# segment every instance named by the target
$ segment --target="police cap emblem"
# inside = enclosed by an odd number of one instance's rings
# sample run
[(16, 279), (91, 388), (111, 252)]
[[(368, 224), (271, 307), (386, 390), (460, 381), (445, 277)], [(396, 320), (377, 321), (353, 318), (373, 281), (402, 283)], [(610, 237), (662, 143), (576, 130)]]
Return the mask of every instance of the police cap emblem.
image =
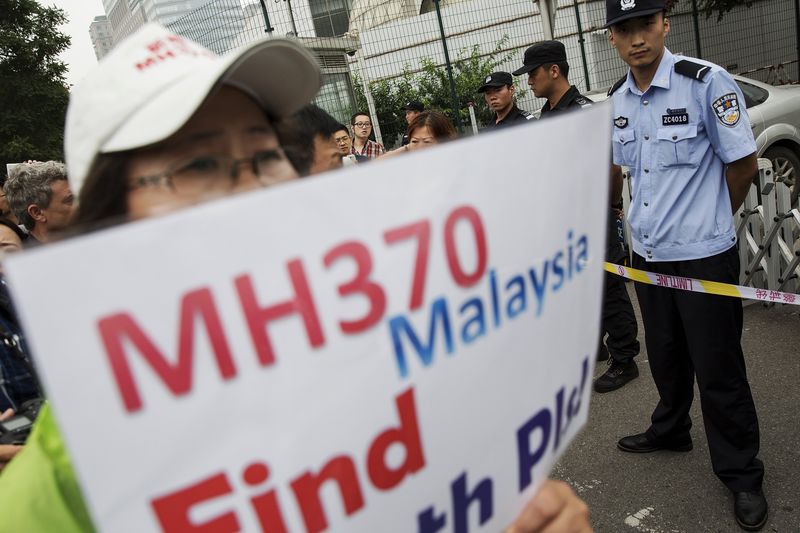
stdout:
[(732, 127), (736, 125), (740, 119), (741, 113), (738, 101), (738, 96), (734, 93), (729, 93), (717, 99), (712, 103), (712, 107), (718, 119), (723, 125)]
[(492, 80), (492, 76), (490, 75), (488, 76), (487, 76), (484, 83), (488, 83), (487, 84), (491, 82)]
[(623, 129), (627, 127), (628, 123), (628, 118), (626, 117), (621, 116), (614, 119), (614, 123), (617, 128)]
[(620, 7), (623, 11), (627, 11), (634, 8), (636, 6), (635, 1), (636, 0), (620, 0)]

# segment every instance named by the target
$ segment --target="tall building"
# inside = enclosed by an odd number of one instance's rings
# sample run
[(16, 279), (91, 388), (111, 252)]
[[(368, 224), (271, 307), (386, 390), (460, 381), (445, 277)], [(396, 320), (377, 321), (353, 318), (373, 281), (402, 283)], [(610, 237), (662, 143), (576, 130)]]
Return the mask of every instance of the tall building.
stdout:
[(110, 22), (106, 16), (96, 16), (89, 27), (90, 36), (95, 53), (98, 60), (105, 56), (113, 47), (114, 42), (112, 32), (112, 27)]
[(245, 24), (240, 0), (103, 0), (103, 4), (108, 20), (111, 25), (114, 45), (148, 22), (155, 22), (167, 26), (217, 52), (221, 52), (230, 48), (232, 43)]

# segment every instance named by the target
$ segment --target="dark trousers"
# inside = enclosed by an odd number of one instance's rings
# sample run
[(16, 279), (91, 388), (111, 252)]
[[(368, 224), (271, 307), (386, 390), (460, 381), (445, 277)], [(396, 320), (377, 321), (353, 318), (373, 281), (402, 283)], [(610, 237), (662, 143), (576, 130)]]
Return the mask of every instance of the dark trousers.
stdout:
[(640, 344), (637, 339), (638, 331), (637, 321), (634, 312), (623, 278), (606, 272), (604, 282), (604, 297), (602, 311), (602, 317), (601, 336), (599, 346), (600, 353), (607, 352), (615, 362), (628, 363), (640, 352)]
[[(638, 331), (638, 325), (630, 299), (623, 278), (613, 274), (606, 272), (604, 278), (604, 296), (602, 310), (602, 320), (599, 344), (599, 359), (606, 359), (602, 355), (610, 355), (613, 360), (620, 363), (628, 363), (640, 352), (640, 344), (637, 339)], [(616, 217), (611, 213), (608, 222), (606, 261), (617, 263), (621, 261), (625, 255), (617, 234)]]
[[(697, 378), (704, 423), (714, 472), (725, 485), (734, 492), (755, 490), (761, 487), (764, 469), (757, 456), (759, 449), (759, 430), (757, 416), (748, 381), (741, 343), (743, 316), (741, 301), (735, 298), (682, 291), (637, 283), (635, 287), (640, 304), (645, 332), (645, 340), (651, 371), (661, 398), (652, 415), (652, 424), (648, 431), (649, 436), (662, 440), (685, 439), (691, 427), (689, 412), (693, 399), (694, 378)], [(683, 261), (646, 263), (642, 257), (634, 254), (632, 267), (664, 274), (738, 284), (739, 268), (738, 253), (735, 246), (725, 252), (708, 258)]]

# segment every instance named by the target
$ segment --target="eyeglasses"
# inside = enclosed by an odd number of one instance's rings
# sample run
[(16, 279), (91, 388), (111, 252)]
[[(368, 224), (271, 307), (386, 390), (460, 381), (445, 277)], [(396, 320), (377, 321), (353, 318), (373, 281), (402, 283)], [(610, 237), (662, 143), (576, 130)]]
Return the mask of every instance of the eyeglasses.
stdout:
[(344, 144), (348, 141), (350, 140), (349, 136), (341, 136), (343, 137), (338, 137), (334, 139), (337, 144)]
[(355, 125), (353, 126), (363, 128), (370, 127), (372, 123), (368, 122), (358, 122), (353, 124)]
[(253, 157), (237, 159), (229, 156), (204, 156), (176, 163), (160, 174), (135, 178), (129, 186), (130, 190), (153, 186), (167, 187), (179, 195), (193, 195), (211, 192), (223, 192), (230, 191), (238, 180), (239, 168), (242, 164), (246, 164), (264, 187), (286, 180), (286, 172), (276, 172), (276, 164), (287, 161), (282, 148), (257, 152)]

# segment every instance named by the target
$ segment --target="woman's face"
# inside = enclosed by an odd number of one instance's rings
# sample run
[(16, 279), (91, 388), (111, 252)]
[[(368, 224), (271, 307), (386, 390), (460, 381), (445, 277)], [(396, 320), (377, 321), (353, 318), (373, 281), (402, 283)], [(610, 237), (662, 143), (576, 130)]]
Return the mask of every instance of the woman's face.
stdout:
[(127, 180), (128, 184), (127, 207), (131, 218), (138, 219), (206, 201), (213, 198), (296, 179), (296, 173), (281, 149), (271, 125), (261, 108), (246, 93), (231, 87), (221, 87), (195, 114), (184, 127), (157, 147), (136, 151), (129, 163)]
[(438, 144), (438, 141), (431, 130), (426, 126), (421, 126), (412, 131), (409, 138), (409, 149), (413, 150), (430, 147)]

